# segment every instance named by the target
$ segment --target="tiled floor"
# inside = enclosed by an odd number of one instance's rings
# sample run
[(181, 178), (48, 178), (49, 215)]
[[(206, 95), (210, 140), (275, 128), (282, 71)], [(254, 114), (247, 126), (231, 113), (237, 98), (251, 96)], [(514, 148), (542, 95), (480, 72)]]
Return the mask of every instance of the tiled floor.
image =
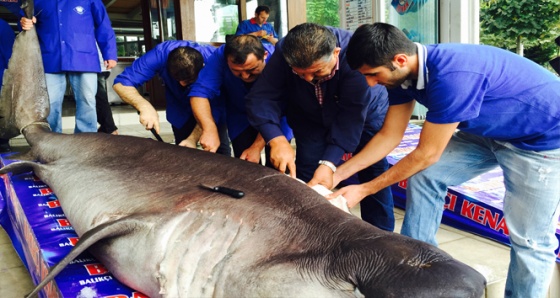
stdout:
[[(439, 247), (457, 259), (473, 267), (485, 276), (488, 282), (485, 297), (503, 297), (507, 268), (509, 261), (509, 247), (498, 243), (442, 224), (437, 235)], [(4, 230), (0, 229), (0, 298), (22, 297), (34, 287), (25, 268), (13, 249), (11, 242)], [(113, 106), (114, 118), (121, 134), (153, 138), (152, 134), (139, 125), (137, 113), (129, 106)], [(161, 135), (165, 142), (174, 142), (170, 126), (165, 120), (165, 113), (160, 111)], [(560, 266), (557, 264), (554, 278), (556, 282), (551, 288), (550, 298), (559, 298), (560, 294), (559, 276)], [(64, 132), (71, 133), (73, 129), (74, 121), (71, 116), (66, 116), (63, 121)], [(403, 210), (395, 208), (396, 220), (396, 226), (395, 231), (400, 231), (404, 214)], [(27, 146), (22, 136), (11, 140), (11, 144), (17, 149)], [(359, 209), (353, 209), (352, 213), (359, 214)]]

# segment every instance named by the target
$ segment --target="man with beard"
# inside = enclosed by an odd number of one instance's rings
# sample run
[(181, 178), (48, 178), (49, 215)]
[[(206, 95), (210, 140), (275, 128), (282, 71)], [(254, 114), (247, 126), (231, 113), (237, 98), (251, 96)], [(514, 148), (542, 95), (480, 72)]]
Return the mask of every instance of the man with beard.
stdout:
[(350, 40), (348, 48), (349, 65), (364, 75), (370, 86), (379, 84), (388, 87), (390, 106), (382, 129), (366, 146), (364, 150), (341, 166), (334, 175), (334, 185), (364, 167), (382, 158), (399, 144), (404, 134), (416, 101), (426, 106), (428, 110), (417, 148), (382, 175), (366, 183), (345, 187), (331, 195), (347, 197), (350, 206), (357, 204), (362, 198), (388, 186), (408, 178), (406, 212), (401, 233), (405, 235), (437, 245), (435, 236), (441, 221), (448, 186), (458, 185), (498, 166), (503, 170), (505, 190), (503, 213), (506, 219), (512, 250), (504, 297), (545, 297), (551, 280), (558, 242), (555, 233), (559, 215), (560, 191), (560, 80), (550, 72), (534, 62), (508, 51), (488, 46), (463, 44), (420, 45), (409, 40), (400, 29), (388, 24), (377, 23), (359, 27)]

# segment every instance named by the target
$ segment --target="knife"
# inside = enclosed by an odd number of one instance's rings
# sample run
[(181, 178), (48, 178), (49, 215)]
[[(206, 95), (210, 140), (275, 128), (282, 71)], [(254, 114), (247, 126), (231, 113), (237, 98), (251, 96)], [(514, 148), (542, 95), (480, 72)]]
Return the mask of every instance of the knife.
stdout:
[(153, 128), (150, 130), (152, 133), (156, 138), (159, 142), (164, 142), (160, 135), (156, 132), (155, 128)]
[(221, 186), (211, 186), (203, 184), (200, 184), (199, 186), (206, 189), (216, 192), (222, 193), (238, 199), (242, 198), (244, 196), (244, 192), (237, 190)]

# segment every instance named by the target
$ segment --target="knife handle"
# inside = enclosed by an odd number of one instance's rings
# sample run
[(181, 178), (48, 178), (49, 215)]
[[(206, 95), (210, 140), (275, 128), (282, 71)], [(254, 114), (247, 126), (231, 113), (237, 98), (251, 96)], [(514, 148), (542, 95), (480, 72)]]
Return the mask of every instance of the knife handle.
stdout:
[(230, 196), (234, 198), (241, 198), (244, 196), (244, 192), (237, 190), (225, 187), (219, 186), (217, 186), (213, 189), (217, 192), (219, 192)]

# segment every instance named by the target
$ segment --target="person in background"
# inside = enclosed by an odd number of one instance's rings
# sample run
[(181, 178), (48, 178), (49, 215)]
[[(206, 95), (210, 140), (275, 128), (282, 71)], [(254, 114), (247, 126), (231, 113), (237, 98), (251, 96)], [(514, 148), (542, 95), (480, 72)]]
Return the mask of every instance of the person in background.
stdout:
[[(12, 54), (12, 50), (15, 39), (15, 34), (13, 30), (7, 22), (0, 18), (0, 91), (1, 93), (4, 72), (8, 67), (8, 63), (10, 58)], [(11, 148), (9, 143), (9, 139), (4, 139), (0, 138), (0, 153), (6, 152), (10, 152)]]
[(555, 233), (559, 217), (560, 189), (560, 79), (536, 63), (508, 51), (489, 46), (462, 44), (447, 44), (423, 45), (410, 41), (400, 29), (386, 23), (375, 23), (358, 27), (348, 45), (348, 59), (350, 66), (364, 75), (370, 86), (383, 85), (389, 89), (390, 106), (381, 131), (366, 145), (365, 149), (340, 167), (334, 175), (333, 185), (386, 155), (400, 143), (417, 100), (428, 109), (417, 148), (382, 175), (366, 183), (344, 187), (331, 196), (344, 195), (351, 207), (365, 197), (393, 184), (408, 178), (406, 210), (401, 234), (437, 245), (436, 234), (441, 221), (448, 186), (458, 185), (498, 166), (503, 170), (505, 189), (503, 211), (507, 224), (512, 249), (504, 297), (546, 297), (556, 259), (555, 250), (559, 245)]
[[(159, 44), (135, 61), (115, 78), (113, 88), (123, 101), (133, 106), (139, 113), (140, 123), (148, 130), (155, 129), (156, 133), (160, 132), (159, 116), (155, 108), (138, 92), (137, 88), (158, 74), (165, 84), (166, 108), (167, 119), (171, 124), (176, 144), (180, 146), (187, 146), (187, 139), (193, 132), (197, 123), (193, 115), (189, 100), (189, 94), (193, 83), (197, 80), (199, 73), (216, 48), (210, 45), (202, 45), (192, 41), (167, 41)], [(226, 155), (232, 155), (227, 138), (227, 129), (221, 128), (220, 134), (223, 145), (218, 149), (218, 153)], [(213, 116), (219, 121), (223, 111), (223, 105), (219, 105)], [(220, 120), (225, 123), (224, 119)]]
[(115, 124), (112, 112), (108, 98), (107, 87), (107, 78), (110, 76), (111, 70), (106, 68), (108, 67), (103, 60), (100, 52), (99, 51), (100, 65), (102, 70), (101, 73), (98, 73), (97, 81), (96, 106), (97, 121), (99, 125), (98, 132), (106, 133), (109, 134), (118, 135), (118, 129)]
[(41, 49), (50, 104), (50, 113), (47, 119), (53, 132), (62, 132), (62, 108), (67, 82), (67, 77), (71, 85), (76, 103), (76, 120), (74, 133), (97, 131), (96, 101), (95, 96), (97, 92), (97, 73), (101, 72), (96, 43), (99, 47), (108, 70), (117, 65), (117, 57), (116, 38), (103, 2), (98, 0), (55, 1), (35, 0), (35, 11), (40, 12), (33, 20), (21, 17), (21, 25), (23, 30), (28, 30), (34, 26), (36, 27)]
[[(258, 130), (271, 148), (271, 159), (274, 166), (281, 172), (288, 170), (291, 176), (302, 180), (313, 186), (327, 178), (331, 178), (344, 154), (359, 152), (381, 127), (388, 106), (386, 89), (382, 86), (370, 87), (360, 73), (350, 69), (347, 62), (346, 47), (352, 33), (350, 31), (309, 23), (305, 23), (292, 28), (285, 38), (281, 39), (277, 45), (275, 54), (271, 57), (266, 67), (246, 98), (246, 107), (250, 124)], [(394, 227), (393, 201), (391, 190), (388, 186), (382, 191), (368, 198), (361, 203), (361, 215), (363, 220), (384, 230), (392, 231)], [(361, 171), (358, 175), (359, 182), (368, 181), (384, 173), (388, 167), (387, 159), (383, 159), (377, 163)], [(297, 148), (296, 153), (282, 133), (279, 119), (285, 113), (294, 134)]]
[[(210, 57), (207, 64), (200, 73), (199, 78), (192, 88), (190, 93), (193, 112), (202, 128), (200, 143), (204, 150), (214, 152), (218, 147), (220, 143), (218, 131), (211, 113), (211, 101), (219, 96), (222, 91), (225, 98), (228, 132), (234, 152), (234, 156), (255, 163), (260, 161), (262, 148), (265, 148), (265, 142), (261, 135), (249, 124), (245, 107), (245, 96), (259, 76), (274, 51), (274, 46), (270, 44), (262, 44), (257, 37), (250, 35), (239, 35), (231, 38)], [(294, 136), (284, 117), (281, 126), (284, 135), (289, 141)], [(266, 146), (266, 165), (273, 167), (269, 161), (269, 147)]]
[(272, 25), (266, 22), (268, 20), (270, 13), (270, 7), (262, 5), (264, 6), (258, 6), (255, 11), (255, 17), (251, 18), (252, 19), (242, 21), (238, 26), (236, 31), (236, 35), (240, 35), (247, 34), (259, 37), (264, 44), (270, 44), (275, 45), (278, 41), (278, 36), (274, 29)]

